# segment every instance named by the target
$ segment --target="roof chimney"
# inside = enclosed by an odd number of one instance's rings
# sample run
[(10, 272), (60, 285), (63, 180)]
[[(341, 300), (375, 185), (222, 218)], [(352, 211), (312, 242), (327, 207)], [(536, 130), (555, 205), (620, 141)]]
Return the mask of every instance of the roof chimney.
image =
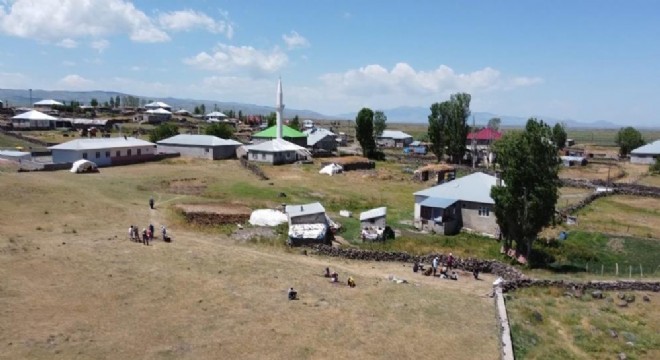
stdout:
[(301, 211), (305, 210), (303, 209), (303, 205), (300, 206), (300, 211)]

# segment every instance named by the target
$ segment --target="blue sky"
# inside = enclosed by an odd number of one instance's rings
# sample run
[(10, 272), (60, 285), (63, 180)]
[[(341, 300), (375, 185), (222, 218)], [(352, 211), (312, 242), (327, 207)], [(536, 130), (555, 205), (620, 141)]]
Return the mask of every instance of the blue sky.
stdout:
[(154, 98), (167, 96), (274, 105), (277, 76), (282, 76), (287, 107), (312, 110), (331, 115), (357, 111), (362, 107), (385, 109), (401, 106), (427, 106), (461, 90), (473, 95), (472, 110), (519, 116), (539, 116), (586, 121), (602, 120), (641, 126), (660, 126), (660, 1), (533, 1), (240, 1), (16, 0), (0, 0), (0, 87), (75, 90), (115, 90)]

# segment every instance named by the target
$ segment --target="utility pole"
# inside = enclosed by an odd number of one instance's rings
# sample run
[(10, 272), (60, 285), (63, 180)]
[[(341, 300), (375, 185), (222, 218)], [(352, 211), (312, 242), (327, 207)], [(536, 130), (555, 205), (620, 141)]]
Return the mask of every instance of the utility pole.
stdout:
[(29, 103), (29, 107), (32, 107), (33, 106), (32, 95), (32, 89), (29, 89), (29, 99), (30, 97)]
[(476, 155), (477, 157), (476, 148), (476, 131), (475, 133), (476, 127), (475, 118), (473, 114), (473, 118), (472, 137), (472, 166), (473, 170), (476, 166)]

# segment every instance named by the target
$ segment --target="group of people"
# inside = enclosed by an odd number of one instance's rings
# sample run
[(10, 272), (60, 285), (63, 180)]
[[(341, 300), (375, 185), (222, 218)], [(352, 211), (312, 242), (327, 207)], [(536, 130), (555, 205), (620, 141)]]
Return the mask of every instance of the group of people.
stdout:
[[(150, 241), (153, 241), (154, 237), (154, 232), (155, 230), (153, 225), (149, 223), (148, 227), (144, 228), (140, 234), (139, 228), (134, 225), (130, 225), (128, 232), (129, 240), (141, 243), (148, 246)], [(166, 227), (163, 225), (161, 228), (162, 238), (165, 242), (168, 239)]]
[(441, 264), (438, 256), (434, 257), (430, 268), (424, 269), (424, 265), (421, 263), (416, 261), (413, 265), (413, 272), (423, 271), (421, 272), (427, 276), (438, 276), (444, 279), (458, 280), (458, 275), (454, 269), (454, 258), (452, 253), (450, 253), (447, 258), (445, 263)]
[[(334, 270), (331, 274), (329, 267), (326, 267), (325, 270), (324, 277), (329, 278), (330, 278), (331, 283), (339, 283), (339, 277), (338, 273)], [(355, 280), (350, 276), (349, 276), (347, 280), (347, 285), (352, 288), (356, 286)]]

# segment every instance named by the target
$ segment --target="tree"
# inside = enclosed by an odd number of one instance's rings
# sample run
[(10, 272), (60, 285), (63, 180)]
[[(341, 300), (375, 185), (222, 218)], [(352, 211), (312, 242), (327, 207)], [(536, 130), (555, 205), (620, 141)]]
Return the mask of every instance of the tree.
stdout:
[(276, 125), (277, 117), (276, 113), (275, 112), (271, 112), (270, 114), (266, 116), (267, 123), (267, 127), (270, 127)]
[(199, 115), (201, 112), (201, 111), (199, 107), (200, 106), (195, 106), (193, 112), (195, 115)]
[(552, 131), (552, 138), (555, 144), (558, 149), (564, 149), (566, 145), (567, 138), (567, 134), (565, 130), (563, 125), (560, 123), (556, 123)]
[(435, 103), (430, 106), (431, 113), (428, 117), (429, 126), (428, 127), (428, 138), (431, 144), (430, 147), (431, 151), (436, 155), (438, 162), (441, 161), (444, 155), (445, 147), (445, 127), (446, 117), (442, 115), (448, 112), (447, 107), (449, 103), (443, 102), (445, 103)]
[(301, 123), (300, 125), (300, 120), (298, 115), (295, 115), (293, 119), (289, 122), (289, 127), (290, 127), (296, 130), (300, 131)]
[(109, 103), (109, 107), (112, 108), (116, 107), (115, 106), (115, 102), (114, 97), (110, 97)]
[(453, 163), (460, 163), (466, 151), (467, 136), (469, 131), (467, 120), (470, 115), (470, 107), (471, 95), (466, 93), (458, 93), (450, 96), (450, 112), (445, 125), (447, 148), (447, 154), (450, 156)]
[(118, 109), (121, 106), (121, 102), (120, 97), (118, 94), (115, 99), (115, 105)]
[(153, 143), (179, 134), (178, 128), (176, 125), (169, 123), (164, 123), (155, 127), (152, 131), (149, 136), (149, 141)]
[(99, 105), (98, 102), (99, 101), (95, 98), (92, 98), (90, 102), (90, 106), (94, 107), (95, 108)]
[(103, 107), (108, 108), (110, 107), (110, 105), (108, 101), (105, 101), (103, 105)]
[(620, 155), (625, 156), (629, 154), (633, 150), (645, 144), (645, 142), (640, 132), (636, 129), (632, 127), (626, 127), (619, 130), (616, 137), (616, 143), (620, 148)]
[(387, 116), (385, 115), (383, 111), (376, 111), (374, 114), (374, 125), (373, 123), (374, 130), (374, 134), (376, 137), (381, 136), (384, 131), (387, 127)]
[(487, 128), (497, 131), (499, 131), (499, 130), (501, 123), (501, 119), (498, 117), (493, 117), (488, 121)]
[(232, 126), (225, 123), (214, 123), (206, 127), (205, 132), (206, 135), (210, 135), (220, 137), (218, 138), (228, 139), (232, 138), (235, 130)]
[(206, 108), (204, 104), (201, 104), (199, 108), (202, 115), (205, 115), (206, 113)]
[(660, 157), (658, 157), (657, 159), (656, 157), (655, 163), (651, 164), (649, 167), (649, 172), (652, 174), (660, 174)]
[(374, 112), (368, 108), (363, 108), (358, 112), (356, 119), (356, 137), (362, 149), (363, 156), (371, 158), (376, 156), (376, 145), (374, 137), (373, 124)]
[(560, 185), (558, 173), (561, 162), (558, 156), (555, 144), (550, 141), (552, 134), (551, 128), (542, 121), (531, 118), (527, 123), (524, 131), (508, 133), (495, 144), (503, 185), (498, 185), (491, 188), (491, 196), (495, 203), (494, 210), (506, 251), (510, 248), (514, 242), (519, 253), (525, 254), (529, 260), (533, 242), (543, 227), (551, 223), (555, 213), (555, 207), (558, 197), (558, 189)]
[(467, 120), (470, 114), (469, 106), (471, 99), (471, 95), (466, 93), (451, 94), (450, 100), (440, 103), (434, 103), (431, 107), (431, 113), (428, 118), (429, 122), (428, 135), (431, 142), (431, 149), (440, 162), (445, 152), (451, 157), (451, 161), (455, 163), (460, 163), (466, 151), (467, 135), (469, 131)]
[(239, 110), (238, 113), (238, 120), (241, 121), (243, 120), (243, 114), (241, 110)]

